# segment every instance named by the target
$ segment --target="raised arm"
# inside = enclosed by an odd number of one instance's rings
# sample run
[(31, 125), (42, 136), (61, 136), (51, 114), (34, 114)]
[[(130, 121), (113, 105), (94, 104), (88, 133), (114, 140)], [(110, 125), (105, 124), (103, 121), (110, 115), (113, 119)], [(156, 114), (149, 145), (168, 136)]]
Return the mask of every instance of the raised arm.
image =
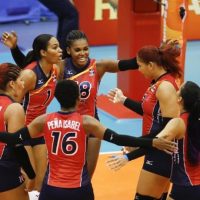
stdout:
[(13, 32), (8, 33), (10, 32), (4, 32), (2, 35), (1, 41), (2, 41), (4, 45), (10, 48), (12, 56), (14, 60), (19, 67), (23, 69), (24, 67), (23, 63), (24, 65), (25, 56), (22, 52), (17, 45), (17, 36), (16, 32), (12, 31)]

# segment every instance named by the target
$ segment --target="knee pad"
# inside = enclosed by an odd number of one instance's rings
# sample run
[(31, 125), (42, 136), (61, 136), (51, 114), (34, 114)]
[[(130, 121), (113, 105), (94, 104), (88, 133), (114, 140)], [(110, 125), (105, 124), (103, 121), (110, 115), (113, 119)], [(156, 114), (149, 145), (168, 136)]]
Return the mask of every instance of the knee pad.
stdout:
[(154, 197), (143, 195), (142, 195), (138, 193), (136, 193), (134, 200), (160, 200), (158, 199), (157, 199)]

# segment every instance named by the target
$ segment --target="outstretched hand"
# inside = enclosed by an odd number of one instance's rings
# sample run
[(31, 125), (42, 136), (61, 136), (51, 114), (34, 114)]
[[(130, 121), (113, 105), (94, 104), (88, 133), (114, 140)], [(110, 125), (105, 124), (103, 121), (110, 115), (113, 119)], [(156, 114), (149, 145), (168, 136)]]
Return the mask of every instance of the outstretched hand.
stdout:
[(107, 95), (110, 101), (112, 101), (114, 103), (124, 103), (124, 102), (126, 98), (123, 93), (122, 90), (118, 89), (120, 88), (114, 88), (116, 89), (111, 89), (108, 93)]
[(1, 41), (2, 41), (4, 45), (12, 49), (16, 47), (17, 43), (17, 36), (16, 32), (12, 31), (13, 32), (8, 33), (10, 32), (5, 32), (2, 34)]
[(157, 138), (153, 139), (153, 147), (154, 147), (167, 153), (170, 154), (174, 153), (178, 151), (178, 146), (177, 148), (178, 144), (175, 142), (173, 142), (163, 138)]
[(125, 155), (113, 155), (111, 156), (110, 156), (106, 162), (106, 164), (108, 167), (109, 168), (114, 171), (118, 171), (120, 169), (129, 162), (128, 161), (128, 160)]

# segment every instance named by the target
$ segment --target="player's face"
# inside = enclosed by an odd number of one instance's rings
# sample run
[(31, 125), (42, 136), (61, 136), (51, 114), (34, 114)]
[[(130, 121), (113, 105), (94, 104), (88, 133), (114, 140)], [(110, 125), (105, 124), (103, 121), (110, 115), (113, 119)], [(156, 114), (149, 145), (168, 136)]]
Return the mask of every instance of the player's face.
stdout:
[(62, 49), (60, 48), (58, 40), (56, 38), (52, 37), (49, 41), (48, 43), (47, 50), (42, 52), (43, 58), (45, 58), (46, 59), (48, 63), (54, 64), (59, 63), (62, 59)]
[(71, 56), (73, 63), (76, 67), (83, 67), (87, 64), (89, 56), (89, 46), (87, 40), (83, 39), (77, 39), (79, 40), (75, 40), (70, 47), (67, 48), (67, 53)]
[(150, 64), (151, 63), (147, 64), (141, 61), (141, 59), (137, 57), (137, 63), (139, 67), (138, 70), (147, 78), (152, 78), (151, 75)]
[(13, 81), (12, 88), (13, 86), (14, 96), (14, 97), (16, 101), (21, 103), (24, 97), (24, 82), (23, 77), (21, 72), (20, 76), (15, 80), (17, 81)]

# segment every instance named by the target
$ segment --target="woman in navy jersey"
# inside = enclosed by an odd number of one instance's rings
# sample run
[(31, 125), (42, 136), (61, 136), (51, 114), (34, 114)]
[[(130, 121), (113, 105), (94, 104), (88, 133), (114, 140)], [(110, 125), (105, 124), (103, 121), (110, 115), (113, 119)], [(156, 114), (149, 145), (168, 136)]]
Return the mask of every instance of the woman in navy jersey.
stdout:
[(188, 81), (182, 85), (178, 93), (178, 102), (180, 106), (180, 117), (172, 119), (166, 126), (158, 136), (159, 137), (163, 137), (169, 140), (177, 139), (178, 145), (178, 152), (173, 155), (173, 168), (172, 172), (171, 181), (173, 184), (170, 195), (169, 200), (199, 200), (200, 198), (200, 135), (200, 89), (198, 85), (190, 81)]
[[(23, 92), (24, 86), (23, 77), (21, 74), (21, 69), (15, 65), (8, 63), (0, 64), (0, 131), (7, 131), (12, 133), (19, 129), (23, 127), (25, 122), (25, 117), (23, 107), (19, 104), (22, 100), (23, 96)], [(25, 190), (32, 190), (34, 186), (34, 175), (31, 181), (29, 178), (25, 189), (24, 179), (21, 172), (21, 164), (20, 159), (24, 159), (23, 157), (17, 158), (17, 154), (19, 153), (21, 147), (16, 147), (0, 143), (0, 199), (5, 200), (28, 200), (28, 194)], [(30, 162), (29, 159), (25, 161)]]
[[(24, 86), (24, 93), (25, 97), (23, 101), (23, 106), (25, 111), (26, 117), (26, 124), (29, 124), (33, 119), (42, 114), (46, 113), (47, 106), (50, 104), (54, 96), (54, 92), (57, 79), (59, 79), (60, 72), (60, 68), (56, 64), (62, 61), (62, 51), (60, 47), (57, 39), (53, 36), (49, 34), (39, 34), (34, 40), (32, 46), (32, 50), (28, 52), (26, 57), (20, 52), (21, 58), (19, 55), (19, 62), (23, 62), (23, 67), (21, 66), (19, 67), (24, 68), (23, 72)], [(26, 148), (31, 156), (31, 160), (36, 170), (36, 188), (39, 192), (40, 189), (46, 169), (47, 163), (46, 147), (45, 142), (43, 137), (31, 140), (28, 144)], [(15, 45), (17, 39), (13, 32), (7, 41), (7, 45)], [(6, 33), (4, 36), (6, 37)], [(11, 39), (14, 38), (14, 40)]]
[[(178, 116), (179, 110), (177, 102), (176, 92), (178, 89), (176, 82), (176, 78), (180, 78), (181, 72), (177, 58), (180, 54), (180, 48), (178, 47), (176, 42), (168, 42), (159, 48), (154, 46), (145, 46), (138, 51), (137, 57), (138, 69), (144, 76), (152, 81), (150, 86), (145, 93), (141, 102), (134, 101), (124, 96), (120, 89), (113, 89), (109, 94), (112, 101), (122, 103), (127, 107), (143, 116), (143, 137), (155, 137), (165, 126), (170, 119)], [(169, 155), (157, 150), (147, 152), (141, 148), (126, 154), (126, 157), (119, 157), (109, 160), (111, 167), (115, 169), (119, 168), (125, 164), (128, 160), (132, 160), (145, 154), (145, 158), (142, 170), (139, 179), (135, 199), (139, 200), (154, 199), (166, 199), (167, 193), (169, 186), (172, 161), (172, 157)]]
[[(98, 90), (99, 84), (101, 79), (106, 72), (115, 72), (128, 70), (133, 69), (137, 69), (138, 67), (137, 63), (135, 58), (128, 60), (103, 60), (97, 61), (89, 57), (89, 47), (88, 40), (85, 34), (81, 31), (77, 30), (72, 30), (67, 36), (66, 40), (67, 44), (67, 48), (66, 50), (68, 57), (60, 63), (61, 75), (62, 73), (64, 79), (70, 79), (76, 81), (79, 85), (80, 90), (81, 98), (80, 104), (78, 110), (81, 114), (88, 114), (94, 116), (98, 119), (97, 111), (96, 106), (96, 97)], [(93, 137), (89, 137), (88, 144), (88, 168), (91, 178), (95, 169), (99, 153), (100, 145), (100, 140)], [(24, 67), (24, 56), (19, 50), (17, 46), (17, 37), (15, 33), (9, 33), (5, 32), (2, 36), (3, 43), (11, 48), (12, 54), (16, 62), (20, 66)]]
[[(60, 69), (56, 64), (61, 61), (62, 57), (62, 51), (60, 47), (57, 39), (51, 35), (47, 34), (41, 34), (34, 39), (32, 47), (34, 49), (28, 53), (25, 59), (23, 74), (25, 85), (24, 89), (25, 97), (23, 101), (23, 106), (25, 111), (26, 117), (26, 124), (29, 124), (33, 119), (42, 114), (46, 113), (47, 106), (49, 105), (54, 97), (54, 93), (56, 82), (59, 77)], [(36, 139), (30, 140), (30, 143), (27, 144), (33, 153), (35, 166), (36, 170), (36, 188), (39, 192), (41, 186), (46, 169), (47, 164), (46, 153), (46, 147), (45, 142), (43, 137)]]

